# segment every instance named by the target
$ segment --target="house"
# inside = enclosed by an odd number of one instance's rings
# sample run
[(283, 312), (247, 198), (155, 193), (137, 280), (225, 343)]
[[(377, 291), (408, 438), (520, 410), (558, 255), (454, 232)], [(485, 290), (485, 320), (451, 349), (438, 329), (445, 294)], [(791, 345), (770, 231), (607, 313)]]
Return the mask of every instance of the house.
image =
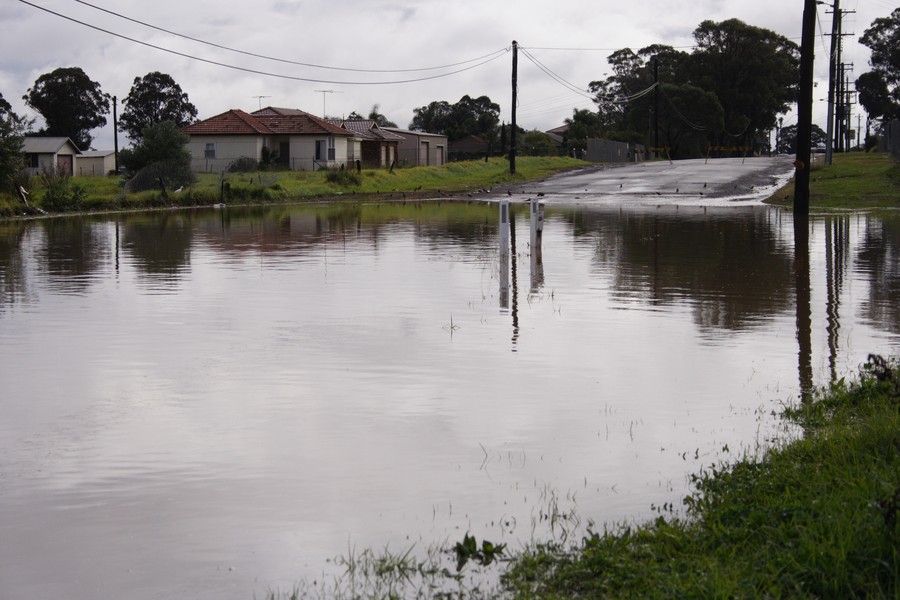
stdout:
[(75, 173), (75, 156), (82, 154), (69, 137), (43, 137), (25, 136), (23, 146), (23, 152), (25, 156), (25, 170), (30, 175), (37, 175), (43, 172), (57, 170), (71, 175)]
[(328, 119), (329, 123), (339, 126), (355, 134), (353, 141), (355, 155), (360, 157), (362, 165), (369, 167), (388, 167), (398, 160), (399, 154), (399, 144), (404, 141), (404, 137), (380, 127), (373, 119), (352, 119), (348, 120)]
[(404, 129), (385, 127), (383, 129), (401, 136), (405, 139), (399, 145), (399, 158), (401, 163), (416, 166), (439, 166), (445, 164), (447, 160), (448, 137), (444, 135), (428, 133), (420, 131), (413, 131)]
[(313, 170), (345, 166), (359, 158), (351, 150), (354, 133), (300, 110), (268, 107), (250, 114), (236, 108), (182, 128), (181, 131), (189, 136), (188, 149), (192, 156), (192, 170), (223, 172), (237, 159), (248, 158), (259, 161), (264, 157), (264, 150), (280, 164), (292, 170)]
[(104, 176), (116, 170), (116, 155), (114, 150), (107, 150), (97, 151), (91, 150), (82, 152), (76, 159), (76, 169), (75, 174), (79, 176)]

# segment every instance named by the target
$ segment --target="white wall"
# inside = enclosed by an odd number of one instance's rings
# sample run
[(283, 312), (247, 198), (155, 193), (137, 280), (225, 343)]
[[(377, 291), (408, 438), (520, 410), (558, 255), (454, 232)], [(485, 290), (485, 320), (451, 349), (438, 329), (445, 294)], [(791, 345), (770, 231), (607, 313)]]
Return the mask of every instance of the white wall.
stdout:
[[(192, 169), (196, 171), (209, 172), (218, 172), (226, 169), (235, 159), (247, 157), (257, 160), (261, 158), (263, 143), (263, 136), (191, 136), (187, 148), (192, 157)], [(215, 159), (209, 159), (205, 157), (207, 143), (215, 143)]]

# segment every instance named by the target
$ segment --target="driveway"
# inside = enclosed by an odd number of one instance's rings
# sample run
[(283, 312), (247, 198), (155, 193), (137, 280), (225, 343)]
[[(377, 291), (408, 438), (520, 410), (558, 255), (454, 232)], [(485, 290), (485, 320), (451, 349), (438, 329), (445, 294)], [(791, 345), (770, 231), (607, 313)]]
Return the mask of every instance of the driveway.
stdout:
[(761, 157), (683, 160), (670, 163), (662, 161), (618, 166), (597, 166), (554, 176), (543, 181), (508, 187), (510, 199), (521, 201), (537, 197), (546, 204), (587, 204), (606, 203), (615, 204), (728, 205), (758, 204), (787, 182), (794, 174), (793, 157), (783, 155), (775, 157)]

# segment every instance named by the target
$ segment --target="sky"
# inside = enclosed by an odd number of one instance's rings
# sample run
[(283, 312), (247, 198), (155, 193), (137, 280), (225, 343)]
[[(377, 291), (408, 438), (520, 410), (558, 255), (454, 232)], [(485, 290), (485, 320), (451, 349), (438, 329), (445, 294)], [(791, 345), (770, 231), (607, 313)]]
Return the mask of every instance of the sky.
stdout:
[[(589, 83), (611, 73), (606, 58), (618, 48), (638, 49), (659, 42), (690, 52), (693, 30), (704, 20), (722, 21), (733, 17), (799, 41), (804, 0), (648, 0), (625, 2), (594, 0), (263, 0), (241, 3), (199, 0), (0, 0), (0, 92), (18, 114), (38, 117), (21, 99), (39, 76), (60, 67), (80, 67), (109, 94), (123, 100), (135, 79), (157, 70), (171, 75), (198, 109), (200, 118), (208, 118), (234, 108), (251, 111), (267, 105), (302, 109), (313, 114), (343, 117), (354, 111), (366, 115), (376, 103), (383, 114), (403, 128), (409, 125), (415, 109), (436, 101), (456, 102), (464, 95), (486, 95), (501, 106), (501, 120), (511, 121), (512, 40), (519, 43), (517, 124), (525, 129), (547, 130), (563, 124), (576, 108), (595, 108), (586, 91)], [(845, 16), (844, 61), (854, 63), (853, 78), (868, 70), (869, 51), (857, 39), (876, 18), (887, 17), (896, 6), (895, 0), (842, 0), (841, 9), (856, 11)], [(825, 128), (828, 52), (832, 18), (830, 6), (818, 6), (814, 122)], [(112, 115), (107, 126), (93, 131), (95, 149), (113, 149)], [(796, 116), (787, 114), (784, 125), (796, 123)], [(128, 144), (126, 137), (119, 136), (120, 148)]]

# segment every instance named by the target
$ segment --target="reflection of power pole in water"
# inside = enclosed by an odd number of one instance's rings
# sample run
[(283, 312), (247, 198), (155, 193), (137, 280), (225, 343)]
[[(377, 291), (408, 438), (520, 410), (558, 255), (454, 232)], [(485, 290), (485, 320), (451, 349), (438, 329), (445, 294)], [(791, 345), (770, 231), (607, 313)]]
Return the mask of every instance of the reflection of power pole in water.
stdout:
[(501, 201), (500, 205), (499, 258), (500, 300), (500, 308), (509, 308), (509, 234), (510, 230), (509, 225), (509, 201)]
[(794, 228), (795, 258), (794, 262), (795, 278), (796, 323), (798, 346), (798, 367), (801, 398), (803, 402), (808, 402), (811, 397), (813, 385), (812, 364), (812, 322), (809, 254), (809, 216), (794, 213)]
[(839, 339), (840, 318), (839, 311), (846, 256), (848, 225), (846, 218), (827, 219), (825, 223), (826, 265), (827, 300), (826, 312), (827, 318), (827, 332), (829, 351), (829, 362), (831, 381), (837, 381), (837, 369), (836, 365)]
[(531, 293), (537, 293), (543, 285), (544, 281), (544, 276), (542, 260), (542, 251), (543, 213), (543, 206), (536, 201), (530, 202), (530, 230), (531, 260)]
[(511, 255), (512, 296), (512, 305), (511, 309), (513, 328), (512, 344), (514, 353), (516, 351), (515, 347), (519, 334), (518, 311), (517, 276), (517, 263), (516, 240), (515, 218), (512, 204), (510, 205), (509, 212)]

